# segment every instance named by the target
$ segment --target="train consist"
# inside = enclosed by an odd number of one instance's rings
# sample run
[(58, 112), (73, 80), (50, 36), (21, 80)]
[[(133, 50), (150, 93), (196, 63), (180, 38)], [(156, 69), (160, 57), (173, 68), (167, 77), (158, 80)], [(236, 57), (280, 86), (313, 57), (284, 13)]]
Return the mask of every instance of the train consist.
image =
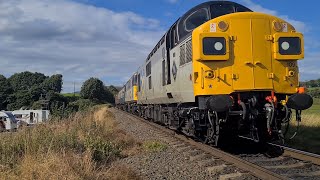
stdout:
[(116, 100), (116, 107), (185, 133), (186, 135), (201, 138), (207, 143), (217, 145), (224, 139), (239, 136), (247, 137), (257, 142), (276, 141), (282, 141), (285, 132), (280, 129), (290, 121), (293, 109), (296, 113), (296, 121), (301, 122), (301, 111), (311, 107), (313, 101), (311, 97), (304, 93), (304, 88), (299, 87), (299, 73), (297, 61), (304, 58), (304, 42), (303, 35), (295, 30), (291, 24), (277, 17), (271, 15), (255, 12), (237, 3), (226, 1), (210, 1), (194, 7), (177, 20), (164, 35), (147, 57), (145, 61), (132, 76), (118, 94)]

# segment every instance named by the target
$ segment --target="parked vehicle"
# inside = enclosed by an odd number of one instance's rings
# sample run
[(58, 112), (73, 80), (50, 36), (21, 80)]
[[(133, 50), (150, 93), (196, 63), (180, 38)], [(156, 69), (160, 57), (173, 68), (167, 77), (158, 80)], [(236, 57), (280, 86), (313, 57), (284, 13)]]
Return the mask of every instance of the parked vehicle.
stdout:
[(1, 111), (0, 114), (0, 132), (8, 131), (12, 131), (17, 129), (18, 125), (18, 120), (15, 119), (14, 115), (10, 112)]
[(23, 121), (23, 122), (28, 124), (29, 125), (45, 122), (49, 120), (49, 116), (50, 112), (49, 110), (14, 110), (16, 111), (12, 111), (12, 113), (15, 117), (18, 120)]

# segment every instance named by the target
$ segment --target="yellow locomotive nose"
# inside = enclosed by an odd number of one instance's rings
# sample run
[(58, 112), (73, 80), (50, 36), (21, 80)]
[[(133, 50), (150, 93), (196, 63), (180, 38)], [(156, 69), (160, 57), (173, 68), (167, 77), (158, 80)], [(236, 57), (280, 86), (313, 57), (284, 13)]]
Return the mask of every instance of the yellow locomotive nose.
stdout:
[[(273, 16), (254, 12), (247, 12), (245, 13), (238, 13), (226, 15), (209, 21), (194, 30), (192, 36), (194, 73), (201, 76), (194, 81), (194, 89), (195, 95), (229, 94), (233, 92), (250, 91), (268, 91), (272, 90), (278, 93), (289, 93), (293, 94), (298, 86), (298, 69), (296, 60), (303, 58), (303, 39), (301, 34), (295, 32), (291, 25)], [(215, 78), (206, 78), (208, 70), (215, 71)]]

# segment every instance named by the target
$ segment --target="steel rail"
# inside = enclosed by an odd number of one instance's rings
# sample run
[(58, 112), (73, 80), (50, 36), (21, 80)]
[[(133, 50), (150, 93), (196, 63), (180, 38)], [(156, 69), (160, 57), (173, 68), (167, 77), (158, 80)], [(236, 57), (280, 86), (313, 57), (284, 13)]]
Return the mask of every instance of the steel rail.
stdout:
[(134, 118), (159, 130), (163, 131), (173, 136), (178, 139), (196, 147), (203, 151), (221, 159), (222, 160), (226, 161), (228, 163), (233, 164), (242, 169), (261, 179), (271, 180), (284, 179), (289, 179), (285, 177), (277, 174), (267, 169), (247, 161), (213, 147), (196, 141), (183, 135), (179, 134), (172, 130), (160, 125), (153, 122), (148, 121), (140, 117), (138, 117), (134, 115), (127, 112), (116, 109), (116, 110)]
[(284, 153), (283, 155), (292, 157), (300, 160), (312, 162), (313, 164), (320, 165), (320, 155), (296, 149), (285, 146), (272, 143), (267, 143), (270, 145), (279, 147), (284, 149)]

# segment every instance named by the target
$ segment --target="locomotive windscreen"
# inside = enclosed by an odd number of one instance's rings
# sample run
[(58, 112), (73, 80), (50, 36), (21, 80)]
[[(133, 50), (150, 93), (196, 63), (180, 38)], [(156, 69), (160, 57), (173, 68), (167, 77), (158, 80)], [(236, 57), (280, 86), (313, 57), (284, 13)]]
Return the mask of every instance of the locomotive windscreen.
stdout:
[[(251, 10), (246, 7), (236, 3), (224, 1), (221, 2), (214, 1), (210, 2), (204, 3), (195, 7), (190, 10), (185, 14), (184, 14), (178, 22), (178, 33), (179, 41), (181, 41), (197, 27), (211, 19), (212, 19), (228, 14), (239, 12), (252, 12), (252, 10)], [(175, 28), (174, 31), (176, 30)]]

